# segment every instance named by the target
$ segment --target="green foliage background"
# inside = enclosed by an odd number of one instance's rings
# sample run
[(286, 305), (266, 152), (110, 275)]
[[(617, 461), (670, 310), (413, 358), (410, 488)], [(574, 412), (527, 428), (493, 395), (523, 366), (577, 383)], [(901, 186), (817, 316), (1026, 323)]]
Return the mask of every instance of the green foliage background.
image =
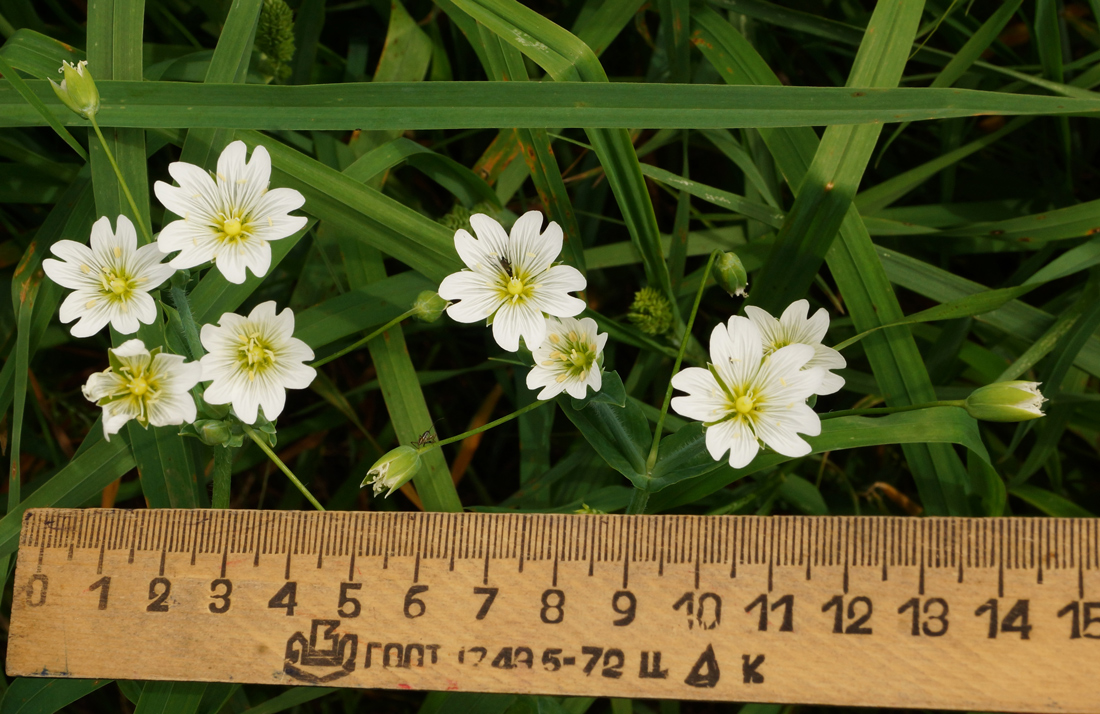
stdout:
[[(606, 366), (622, 375), (627, 404), (541, 408), (463, 448), (432, 451), (414, 485), (420, 506), (428, 509), (625, 510), (638, 489), (650, 494), (646, 512), (1090, 516), (1100, 505), (1097, 482), (1100, 220), (1098, 165), (1099, 3), (934, 1), (578, 0), (297, 1), (291, 26), (260, 20), (263, 0), (0, 0), (0, 57), (20, 74), (0, 84), (0, 265), (13, 300), (0, 302), (2, 436), (11, 464), (7, 511), (0, 521), (0, 576), (9, 573), (23, 510), (39, 506), (201, 507), (209, 503), (210, 449), (169, 429), (129, 428), (108, 443), (78, 387), (106, 365), (107, 335), (76, 342), (56, 320), (62, 290), (41, 275), (40, 262), (57, 239), (86, 240), (94, 218), (129, 213), (106, 157), (82, 120), (58, 103), (47, 83), (63, 60), (87, 59), (103, 96), (99, 119), (143, 212), (159, 230), (163, 215), (149, 188), (175, 159), (210, 167), (233, 138), (269, 148), (276, 171), (272, 182), (305, 193), (308, 229), (273, 245), (275, 267), (267, 277), (229, 285), (216, 271), (192, 274), (191, 308), (201, 323), (271, 298), (296, 310), (299, 336), (324, 357), (404, 312), (417, 294), (460, 267), (451, 236), (477, 210), (508, 223), (530, 207), (543, 210), (567, 232), (564, 260), (587, 273), (589, 313), (612, 336)], [(1045, 419), (1019, 425), (979, 424), (957, 408), (828, 420), (811, 456), (794, 460), (767, 453), (740, 471), (699, 457), (701, 429), (670, 415), (659, 461), (649, 470), (644, 459), (706, 253), (735, 249), (750, 271), (750, 301), (775, 313), (803, 296), (832, 312), (829, 345), (883, 326), (846, 350), (845, 390), (818, 401), (818, 411), (963, 398), (975, 387), (1004, 379), (1036, 379), (1050, 399)], [(432, 325), (407, 324), (326, 367), (309, 392), (293, 394), (279, 425), (279, 452), (329, 509), (411, 509), (408, 497), (373, 501), (358, 485), (379, 454), (432, 428), (445, 437), (530, 403), (524, 368), (496, 349), (486, 329), (444, 319)], [(181, 684), (2, 679), (0, 714), (103, 710), (197, 712), (353, 711), (358, 706), (420, 712), (656, 711), (656, 703)], [(302, 508), (301, 495), (250, 445), (234, 461), (233, 507)], [(625, 319), (635, 292), (649, 285), (676, 306), (670, 334), (647, 336)], [(712, 287), (706, 291), (687, 361), (700, 364), (710, 327), (740, 310), (741, 302)], [(144, 342), (184, 353), (168, 308), (163, 323), (141, 330)], [(48, 127), (26, 96), (40, 100), (88, 153), (87, 163)], [(748, 714), (776, 714), (780, 707), (754, 705)], [(602, 439), (619, 413), (621, 432)]]

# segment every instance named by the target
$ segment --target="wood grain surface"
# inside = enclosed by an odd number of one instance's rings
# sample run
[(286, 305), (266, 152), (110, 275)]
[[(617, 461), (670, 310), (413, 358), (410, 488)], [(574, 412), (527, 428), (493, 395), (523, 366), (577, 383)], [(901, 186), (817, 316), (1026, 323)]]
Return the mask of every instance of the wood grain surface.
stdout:
[(292, 512), (272, 511), (42, 509), (26, 512), (20, 544), (7, 661), (8, 676), (220, 681), (441, 690), (1044, 712), (1100, 712), (1100, 530), (1094, 520), (793, 517), (740, 517)]

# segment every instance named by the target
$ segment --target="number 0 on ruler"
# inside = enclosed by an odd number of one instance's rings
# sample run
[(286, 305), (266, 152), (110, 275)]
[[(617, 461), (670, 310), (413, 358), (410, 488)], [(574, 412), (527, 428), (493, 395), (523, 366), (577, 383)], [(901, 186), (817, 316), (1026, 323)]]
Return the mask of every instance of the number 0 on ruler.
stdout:
[(273, 512), (267, 511), (41, 509), (26, 512), (20, 543), (7, 661), (8, 675), (157, 680), (192, 680), (546, 694), (1047, 712), (1100, 712), (1100, 532), (1096, 521), (1068, 519), (950, 519)]

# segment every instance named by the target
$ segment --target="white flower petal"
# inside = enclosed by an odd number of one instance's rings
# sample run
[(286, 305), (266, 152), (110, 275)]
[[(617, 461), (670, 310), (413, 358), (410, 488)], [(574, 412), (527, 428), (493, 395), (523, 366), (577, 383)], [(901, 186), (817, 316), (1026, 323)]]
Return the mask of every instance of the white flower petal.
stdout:
[(509, 256), (508, 248), (509, 238), (500, 223), (483, 214), (473, 214), (470, 218), (471, 225), (485, 253), (494, 260)]
[(455, 302), (448, 306), (447, 311), (451, 318), (461, 323), (471, 323), (486, 319), (496, 311), (503, 301), (498, 291), (489, 285), (481, 274), (469, 271), (462, 271), (445, 277), (439, 287), (438, 293), (443, 299)]

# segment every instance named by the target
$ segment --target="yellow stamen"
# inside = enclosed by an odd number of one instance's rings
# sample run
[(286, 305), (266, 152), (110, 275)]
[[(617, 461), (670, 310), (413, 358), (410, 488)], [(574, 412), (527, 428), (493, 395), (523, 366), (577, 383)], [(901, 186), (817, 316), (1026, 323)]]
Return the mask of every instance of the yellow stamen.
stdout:
[(130, 381), (130, 390), (133, 395), (139, 397), (145, 394), (149, 389), (149, 385), (143, 377), (139, 376)]
[(83, 273), (88, 274), (90, 273), (90, 269), (88, 265), (84, 264), (80, 264), (80, 269)]
[(127, 282), (119, 278), (115, 278), (110, 281), (109, 287), (111, 291), (117, 295), (121, 295), (128, 290)]
[(120, 247), (116, 246), (113, 249), (113, 253), (116, 258), (117, 258), (121, 257), (122, 253)]

